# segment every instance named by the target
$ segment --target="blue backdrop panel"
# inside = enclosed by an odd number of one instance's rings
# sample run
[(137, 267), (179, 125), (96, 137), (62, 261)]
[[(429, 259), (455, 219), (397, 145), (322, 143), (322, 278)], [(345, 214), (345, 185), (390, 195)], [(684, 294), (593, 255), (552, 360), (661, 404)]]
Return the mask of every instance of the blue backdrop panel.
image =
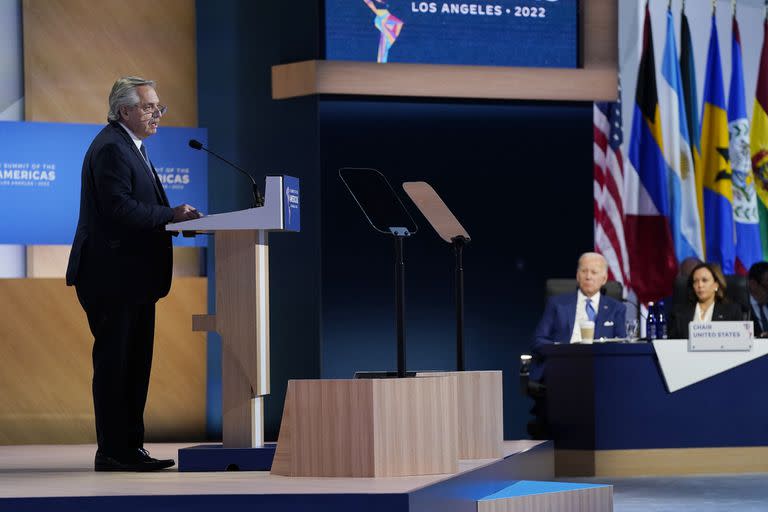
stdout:
[(389, 36), (390, 46), (386, 62), (551, 67), (578, 67), (578, 0), (476, 0), (472, 2), (400, 0), (325, 0), (326, 38), (326, 58), (338, 60), (377, 61), (382, 28)]
[[(68, 244), (72, 242), (79, 210), (81, 172), (83, 158), (91, 142), (104, 125), (19, 122), (0, 122), (0, 202), (3, 206), (0, 234), (0, 244)], [(177, 128), (161, 127), (156, 135), (146, 140), (149, 155), (166, 190), (171, 205), (186, 203), (193, 205), (203, 212), (207, 212), (207, 156), (201, 152), (192, 150), (187, 144), (189, 137), (207, 143), (207, 130), (202, 128)], [(192, 238), (174, 237), (175, 245), (205, 245), (206, 237)]]

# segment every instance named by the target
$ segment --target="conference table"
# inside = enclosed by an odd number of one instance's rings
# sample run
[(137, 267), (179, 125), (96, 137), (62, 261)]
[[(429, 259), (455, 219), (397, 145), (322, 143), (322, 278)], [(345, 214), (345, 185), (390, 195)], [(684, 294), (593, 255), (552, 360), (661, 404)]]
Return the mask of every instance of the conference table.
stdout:
[(642, 342), (628, 343), (556, 344), (542, 348), (546, 362), (547, 408), (550, 435), (556, 444), (556, 474), (566, 476), (621, 476), (745, 472), (768, 472), (768, 356), (768, 340), (756, 339), (750, 352), (687, 352), (688, 340), (658, 340), (653, 343)]

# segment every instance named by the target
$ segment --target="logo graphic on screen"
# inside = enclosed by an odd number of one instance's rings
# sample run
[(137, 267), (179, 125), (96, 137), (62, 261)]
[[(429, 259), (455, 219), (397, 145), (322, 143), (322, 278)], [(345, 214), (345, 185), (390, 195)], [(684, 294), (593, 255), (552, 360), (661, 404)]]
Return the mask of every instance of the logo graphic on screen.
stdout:
[(12, 162), (4, 161), (0, 163), (0, 187), (49, 187), (56, 181), (56, 165), (51, 163), (26, 162)]
[(377, 29), (381, 32), (378, 49), (377, 62), (382, 63), (387, 63), (389, 51), (399, 35), (404, 24), (400, 19), (390, 13), (388, 6), (385, 2), (377, 0), (363, 0), (368, 7), (373, 11), (376, 16), (374, 23)]
[(283, 176), (284, 198), (284, 203), (285, 229), (292, 231), (300, 231), (300, 198), (299, 181), (297, 178), (289, 176)]
[(186, 185), (190, 185), (191, 179), (190, 169), (186, 167), (156, 167), (155, 169), (161, 182), (166, 190), (176, 190), (183, 191)]
[[(325, 22), (325, 59), (330, 60), (359, 61), (364, 62), (499, 66), (514, 66), (575, 68), (579, 66), (579, 0), (324, 0)], [(375, 60), (373, 47), (378, 44), (378, 52)]]

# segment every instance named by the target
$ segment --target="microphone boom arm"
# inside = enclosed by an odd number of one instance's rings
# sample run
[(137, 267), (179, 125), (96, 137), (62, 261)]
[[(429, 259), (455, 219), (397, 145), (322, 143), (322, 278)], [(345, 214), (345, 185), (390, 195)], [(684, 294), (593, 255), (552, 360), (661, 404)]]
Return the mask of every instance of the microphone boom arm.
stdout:
[(264, 199), (256, 182), (252, 175), (245, 170), (221, 156), (205, 147), (202, 143), (194, 139), (189, 140), (189, 147), (198, 150), (203, 150), (231, 166), (248, 177), (252, 183), (254, 200), (254, 207), (264, 207)]

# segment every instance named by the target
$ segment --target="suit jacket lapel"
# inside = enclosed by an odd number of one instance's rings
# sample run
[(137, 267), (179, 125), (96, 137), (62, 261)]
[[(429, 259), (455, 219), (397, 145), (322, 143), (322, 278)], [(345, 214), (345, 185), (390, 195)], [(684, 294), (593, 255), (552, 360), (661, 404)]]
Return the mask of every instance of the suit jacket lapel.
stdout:
[(717, 302), (715, 302), (713, 311), (712, 320), (715, 321), (723, 320), (724, 317), (724, 313), (723, 308), (721, 303)]
[(566, 315), (567, 321), (567, 332), (568, 340), (570, 340), (574, 329), (574, 325), (576, 313), (576, 308), (578, 301), (578, 292), (571, 295), (571, 299), (567, 305)]
[(608, 306), (605, 301), (603, 296), (600, 301), (599, 305), (598, 310), (595, 317), (595, 331), (594, 335), (596, 339), (603, 336), (603, 323), (606, 316), (608, 310)]
[(160, 184), (153, 167), (144, 157), (129, 134), (122, 128), (119, 123), (115, 123), (114, 125), (118, 131), (126, 141), (134, 154), (141, 163), (148, 177), (151, 181), (154, 187), (158, 199), (164, 206), (169, 204), (166, 196)]
[(153, 164), (152, 165), (150, 160), (151, 169), (156, 185), (156, 190), (159, 190), (160, 196), (161, 196), (162, 204), (166, 206), (170, 206), (165, 190), (160, 181)]
[(162, 204), (166, 204), (167, 200), (164, 195), (158, 182), (154, 168), (144, 157), (141, 152), (131, 140), (131, 145), (135, 155), (139, 158), (148, 176), (152, 182), (159, 200)]

